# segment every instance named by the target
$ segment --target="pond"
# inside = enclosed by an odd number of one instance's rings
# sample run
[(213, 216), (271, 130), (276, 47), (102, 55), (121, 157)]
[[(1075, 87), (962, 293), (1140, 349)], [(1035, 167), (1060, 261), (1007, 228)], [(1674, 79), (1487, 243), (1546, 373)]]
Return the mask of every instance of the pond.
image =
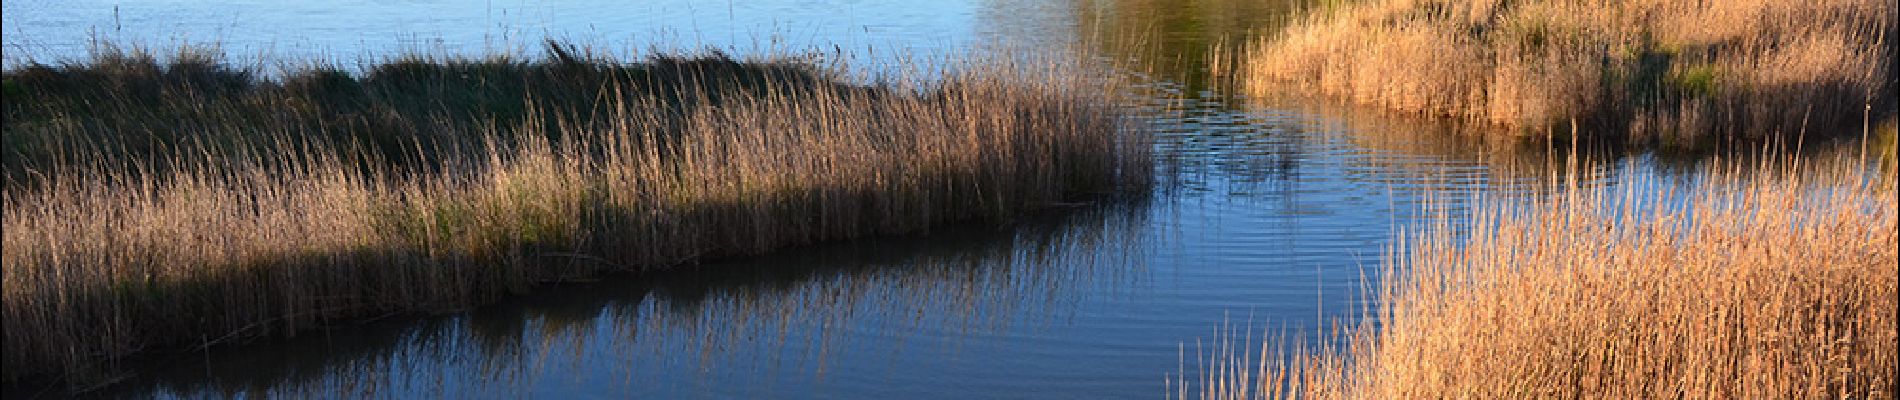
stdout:
[[(761, 257), (684, 266), (679, 270), (549, 286), (497, 305), (437, 317), (403, 317), (139, 362), (124, 378), (91, 394), (102, 397), (785, 398), (1151, 398), (1167, 394), (1173, 378), (1196, 375), (1196, 353), (1222, 330), (1271, 330), (1306, 339), (1357, 316), (1397, 233), (1427, 221), (1426, 201), (1455, 215), (1479, 197), (1527, 198), (1546, 194), (1541, 185), (1565, 164), (1556, 156), (1533, 151), (1510, 151), (1465, 139), (1451, 127), (1310, 101), (1241, 99), (1220, 94), (1204, 73), (1208, 46), (1282, 25), (1301, 5), (1274, 1), (936, 1), (902, 5), (848, 0), (578, 2), (389, 0), (343, 2), (10, 0), (4, 4), (6, 61), (77, 59), (97, 40), (147, 45), (217, 42), (233, 57), (351, 60), (414, 51), (472, 54), (532, 50), (544, 36), (644, 48), (720, 48), (743, 54), (761, 49), (835, 46), (865, 57), (938, 53), (1000, 40), (1023, 44), (1081, 45), (1104, 59), (1131, 61), (1156, 109), (1175, 110), (1155, 125), (1163, 182), (1150, 194), (1043, 212), (1005, 227), (974, 226), (788, 250)], [(1639, 177), (1693, 175), (1643, 155), (1576, 168), (1584, 185), (1613, 185)]]

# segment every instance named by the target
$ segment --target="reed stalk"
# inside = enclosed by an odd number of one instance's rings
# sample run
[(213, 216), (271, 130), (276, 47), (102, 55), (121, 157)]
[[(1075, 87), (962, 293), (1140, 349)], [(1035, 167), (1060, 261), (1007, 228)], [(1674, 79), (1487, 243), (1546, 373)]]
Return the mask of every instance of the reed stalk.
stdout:
[(1028, 210), (1141, 187), (1151, 182), (1146, 131), (1117, 104), (1118, 82), (1106, 73), (1070, 62), (974, 55), (946, 60), (941, 70), (907, 65), (912, 77), (865, 86), (812, 59), (733, 60), (717, 54), (695, 57), (660, 56), (632, 64), (552, 43), (546, 60), (499, 57), (483, 60), (407, 57), (368, 66), (361, 75), (323, 67), (293, 70), (271, 79), (196, 56), (161, 62), (134, 54), (110, 54), (85, 64), (8, 71), (6, 137), (14, 163), (4, 192), (4, 299), (0, 361), (6, 381), (56, 379), (80, 389), (98, 382), (127, 356), (276, 336), (377, 316), (465, 309), (541, 284), (613, 272), (674, 268), (716, 258), (759, 254), (788, 246), (866, 236), (924, 232), (960, 220), (1005, 223)]

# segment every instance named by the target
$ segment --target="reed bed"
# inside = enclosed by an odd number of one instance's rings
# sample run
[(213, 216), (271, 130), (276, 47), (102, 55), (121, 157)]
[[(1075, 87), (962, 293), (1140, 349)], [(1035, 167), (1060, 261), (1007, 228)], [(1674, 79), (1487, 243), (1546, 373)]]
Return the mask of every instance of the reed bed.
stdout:
[(1494, 134), (1523, 139), (1578, 139), (1688, 149), (1763, 142), (1797, 143), (1802, 137), (1843, 132), (1894, 112), (1895, 3), (1876, 0), (1773, 1), (1619, 0), (1373, 0), (1327, 3), (1282, 32), (1252, 39), (1229, 60), (1214, 60), (1249, 93), (1290, 91), (1321, 94), (1402, 112), (1467, 121), (1497, 127)]
[[(972, 55), (948, 60), (938, 68), (900, 66), (916, 73), (862, 86), (811, 60), (780, 59), (739, 62), (716, 55), (623, 63), (552, 44), (547, 61), (406, 59), (371, 66), (363, 76), (322, 69), (297, 70), (269, 80), (248, 75), (239, 88), (214, 94), (193, 83), (131, 81), (116, 88), (159, 88), (157, 105), (125, 101), (59, 103), (20, 111), (13, 101), (51, 96), (9, 75), (7, 137), (55, 138), (16, 148), (38, 155), (4, 190), (4, 338), (0, 358), (6, 381), (56, 379), (78, 389), (100, 382), (127, 356), (164, 349), (187, 349), (387, 315), (460, 309), (551, 281), (585, 278), (607, 272), (669, 268), (721, 257), (757, 254), (780, 247), (863, 236), (922, 232), (955, 220), (1005, 222), (1028, 210), (1146, 185), (1151, 181), (1146, 132), (1116, 105), (1117, 80), (1066, 60)], [(341, 101), (307, 94), (271, 99), (313, 79)], [(143, 119), (170, 126), (118, 135), (105, 128)], [(142, 76), (168, 77), (185, 64), (172, 64)], [(376, 81), (388, 71), (412, 71), (395, 83)], [(16, 125), (13, 112), (50, 115)], [(65, 74), (88, 70), (78, 65), (46, 69)], [(92, 98), (119, 98), (112, 86)], [(114, 82), (81, 78), (69, 84)]]
[[(1216, 398), (1895, 398), (1900, 380), (1900, 340), (1895, 329), (1900, 293), (1894, 176), (1891, 164), (1873, 173), (1856, 161), (1831, 166), (1729, 167), (1676, 190), (1583, 189), (1525, 206), (1491, 206), (1473, 214), (1465, 235), (1443, 223), (1401, 240), (1389, 259), (1376, 303), (1339, 344), (1300, 345), (1275, 340), (1255, 353), (1235, 339), (1216, 347), (1194, 396)], [(1189, 397), (1186, 384), (1177, 395)]]
[[(235, 397), (297, 398), (512, 397), (533, 395), (534, 382), (566, 382), (579, 371), (616, 377), (613, 390), (665, 392), (662, 382), (677, 373), (704, 378), (821, 374), (840, 357), (873, 350), (841, 345), (857, 327), (870, 327), (917, 343), (920, 327), (947, 329), (966, 335), (991, 334), (1021, 323), (1020, 314), (1054, 319), (1058, 294), (1105, 279), (1094, 269), (1122, 265), (1146, 218), (1140, 203), (1112, 203), (1071, 210), (1040, 212), (1025, 216), (1005, 231), (980, 225), (949, 227), (926, 236), (874, 238), (788, 249), (766, 257), (717, 263), (717, 269), (662, 271), (608, 279), (604, 284), (573, 284), (456, 316), (299, 337), (269, 344), (270, 350), (214, 349), (201, 363), (196, 354), (160, 363), (176, 367), (145, 373), (104, 390), (101, 398), (165, 397), (170, 398)], [(759, 366), (749, 361), (762, 357), (787, 361), (789, 367)], [(431, 379), (408, 379), (413, 371), (429, 371)]]

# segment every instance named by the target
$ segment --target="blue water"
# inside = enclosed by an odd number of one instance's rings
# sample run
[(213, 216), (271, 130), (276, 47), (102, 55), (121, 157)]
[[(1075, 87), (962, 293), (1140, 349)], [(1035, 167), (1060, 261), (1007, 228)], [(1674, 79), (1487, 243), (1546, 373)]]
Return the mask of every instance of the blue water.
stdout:
[(978, 20), (989, 17), (977, 3), (959, 1), (902, 3), (854, 1), (745, 1), (717, 2), (682, 0), (626, 2), (589, 0), (553, 2), (512, 0), (480, 1), (431, 1), (427, 0), (296, 2), (242, 0), (213, 2), (182, 1), (6, 0), (1, 29), (8, 64), (31, 60), (50, 62), (79, 58), (100, 42), (165, 49), (182, 44), (217, 45), (235, 60), (272, 61), (322, 59), (349, 62), (407, 52), (468, 55), (537, 50), (545, 37), (603, 46), (620, 54), (655, 49), (803, 50), (813, 48), (837, 48), (860, 54), (876, 49), (886, 52), (928, 53), (956, 48), (993, 35), (981, 29)]

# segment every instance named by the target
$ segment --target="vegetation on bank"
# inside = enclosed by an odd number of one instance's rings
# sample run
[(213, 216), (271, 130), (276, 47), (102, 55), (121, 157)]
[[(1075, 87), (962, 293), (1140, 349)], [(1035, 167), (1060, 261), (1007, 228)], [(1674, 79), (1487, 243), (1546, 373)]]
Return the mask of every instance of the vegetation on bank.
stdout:
[(847, 84), (835, 71), (813, 59), (788, 58), (740, 62), (715, 51), (699, 57), (658, 54), (636, 63), (621, 62), (586, 48), (549, 42), (543, 59), (504, 54), (478, 59), (405, 55), (356, 67), (358, 75), (341, 66), (313, 63), (275, 71), (232, 65), (213, 47), (184, 47), (162, 58), (141, 49), (103, 48), (85, 62), (62, 65), (31, 64), (4, 72), (4, 163), (11, 185), (41, 180), (63, 168), (110, 163), (114, 167), (167, 170), (176, 162), (196, 162), (288, 146), (317, 146), (354, 152), (408, 172), (440, 166), (446, 155), (481, 147), (494, 135), (511, 142), (522, 128), (536, 128), (548, 141), (618, 123), (623, 106), (639, 104), (663, 109), (638, 111), (671, 128), (700, 106), (717, 106), (729, 98), (753, 98), (768, 94), (826, 93), (842, 96), (876, 96), (878, 89)]
[(1443, 224), (1401, 241), (1380, 284), (1376, 303), (1340, 347), (1321, 349), (1274, 345), (1260, 351), (1257, 361), (1247, 349), (1221, 348), (1200, 384), (1204, 398), (1895, 398), (1900, 366), (1900, 303), (1900, 206), (1892, 163), (1877, 168), (1854, 162), (1786, 167), (1726, 167), (1677, 192), (1669, 190), (1572, 190), (1550, 200), (1519, 207), (1493, 205), (1472, 214), (1467, 234)]
[(1216, 65), (1251, 93), (1289, 90), (1322, 94), (1403, 112), (1456, 119), (1501, 127), (1493, 131), (1520, 137), (1596, 140), (1681, 149), (1718, 146), (1733, 142), (1797, 142), (1801, 136), (1860, 131), (1863, 121), (1894, 114), (1896, 5), (1885, 0), (1739, 1), (1654, 0), (1628, 1), (1574, 0), (1374, 0), (1337, 4), (1315, 11), (1283, 32), (1260, 37), (1243, 46), (1235, 61)]
[(162, 62), (138, 53), (108, 53), (78, 65), (25, 67), (5, 74), (7, 184), (4, 190), (4, 299), (0, 361), (6, 381), (55, 377), (83, 387), (126, 356), (153, 350), (208, 345), (390, 314), (463, 308), (543, 283), (613, 271), (665, 268), (717, 257), (754, 254), (785, 246), (870, 235), (920, 232), (953, 220), (1007, 221), (1026, 210), (1150, 183), (1146, 133), (1115, 104), (1116, 80), (1070, 62), (970, 56), (911, 81), (887, 80), (866, 87), (841, 77), (841, 68), (798, 59), (735, 61), (722, 56), (658, 57), (631, 64), (553, 43), (545, 60), (404, 58), (365, 67), (362, 75), (324, 67), (297, 68), (267, 79), (192, 51)]

